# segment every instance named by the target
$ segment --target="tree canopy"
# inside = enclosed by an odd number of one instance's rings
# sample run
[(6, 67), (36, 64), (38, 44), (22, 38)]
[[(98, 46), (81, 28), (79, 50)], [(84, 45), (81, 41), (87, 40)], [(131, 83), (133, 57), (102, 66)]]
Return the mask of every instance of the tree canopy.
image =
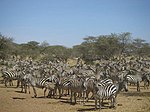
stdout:
[(142, 39), (138, 38), (134, 38), (133, 40), (130, 32), (125, 32), (118, 34), (114, 33), (107, 35), (100, 35), (95, 37), (93, 36), (89, 36), (85, 38), (83, 38), (83, 42), (79, 45), (76, 45), (71, 48), (68, 48), (64, 46), (57, 45), (51, 46), (48, 42), (44, 41), (40, 43), (41, 42), (34, 41), (30, 41), (26, 43), (20, 44), (13, 42), (13, 38), (7, 37), (1, 34), (0, 35), (0, 58), (3, 59), (9, 59), (11, 55), (12, 56), (18, 56), (18, 55), (23, 58), (30, 57), (34, 59), (51, 60), (55, 58), (66, 59), (72, 57), (80, 57), (86, 61), (91, 61), (99, 59), (104, 58), (108, 59), (114, 56), (117, 56), (125, 54), (128, 55), (134, 55), (140, 57), (146, 57), (150, 56), (150, 43), (149, 43)]

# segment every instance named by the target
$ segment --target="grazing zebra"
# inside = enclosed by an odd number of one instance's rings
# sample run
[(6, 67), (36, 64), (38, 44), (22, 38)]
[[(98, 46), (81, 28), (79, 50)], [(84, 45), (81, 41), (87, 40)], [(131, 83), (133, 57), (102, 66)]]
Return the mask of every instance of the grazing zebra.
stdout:
[(101, 107), (103, 100), (109, 100), (107, 99), (111, 100), (111, 107), (115, 107), (117, 94), (120, 93), (118, 92), (122, 90), (123, 87), (126, 91), (128, 91), (127, 86), (127, 82), (123, 81), (124, 82), (119, 82), (115, 84), (110, 83), (108, 84), (104, 84), (106, 85), (102, 84), (98, 83), (100, 82), (96, 83), (95, 84), (94, 91), (95, 105), (95, 109), (97, 109), (97, 100), (99, 100), (99, 109), (101, 109)]
[(35, 87), (42, 88), (42, 89), (45, 88), (44, 93), (44, 98), (45, 96), (46, 90), (49, 89), (49, 90), (54, 89), (52, 88), (54, 87), (50, 88), (49, 80), (49, 76), (48, 78), (39, 78), (32, 76), (33, 75), (29, 73), (25, 75), (24, 78), (24, 79), (28, 81), (28, 83), (32, 86), (34, 93), (34, 97), (38, 96), (37, 95)]

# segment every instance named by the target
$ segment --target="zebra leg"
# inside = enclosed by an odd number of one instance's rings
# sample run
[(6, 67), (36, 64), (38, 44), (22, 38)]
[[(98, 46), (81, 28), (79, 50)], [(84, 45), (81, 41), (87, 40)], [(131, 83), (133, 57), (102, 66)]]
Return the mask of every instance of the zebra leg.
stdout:
[(20, 82), (21, 81), (17, 80), (17, 84), (16, 88), (20, 87), (19, 86)]
[(144, 79), (144, 89), (146, 89), (147, 85), (147, 83)]
[(71, 90), (70, 102), (72, 103), (73, 91)]
[(59, 94), (59, 100), (62, 96), (62, 91), (61, 93), (62, 89), (60, 87), (58, 88)]
[(137, 91), (140, 92), (140, 83), (141, 82), (137, 81)]
[(101, 105), (104, 106), (103, 100), (102, 98)]
[(13, 80), (10, 81), (11, 85), (12, 87), (13, 85)]
[(86, 91), (83, 91), (83, 106), (85, 103), (84, 99), (85, 101), (85, 97)]
[(55, 99), (56, 97), (57, 99), (57, 87), (54, 87), (53, 94)]
[(12, 80), (9, 80), (9, 86), (13, 86)]
[(29, 93), (30, 95), (30, 87), (31, 86), (27, 85)]
[(97, 98), (95, 98), (95, 110), (97, 110)]
[(101, 103), (102, 103), (100, 98), (99, 100), (99, 109), (100, 111), (102, 106)]
[(27, 93), (27, 85), (26, 84), (24, 85), (25, 93)]
[(88, 99), (89, 91), (86, 91), (86, 102), (88, 102), (89, 98)]
[(9, 82), (9, 86), (13, 86), (11, 84), (11, 79)]
[(66, 94), (69, 95), (69, 87), (67, 90), (68, 93)]
[(147, 89), (149, 89), (150, 81), (148, 81), (147, 84)]
[(111, 108), (114, 108), (115, 106), (116, 101), (115, 100), (115, 96), (112, 96), (111, 101)]
[(92, 92), (91, 100), (92, 99), (94, 99), (94, 94), (93, 93), (95, 92)]
[[(24, 83), (25, 82), (21, 81), (21, 92), (23, 92), (23, 87), (25, 89), (26, 88)], [(26, 94), (26, 89), (25, 92)]]
[(5, 87), (7, 87), (7, 83), (8, 79), (5, 79), (4, 81), (5, 83)]
[(34, 86), (32, 86), (34, 93), (34, 97), (37, 97), (36, 90)]
[[(45, 88), (44, 93), (44, 97), (45, 99), (45, 94), (47, 90), (47, 88)], [(50, 91), (50, 90), (49, 89), (49, 91)]]
[(77, 103), (76, 100), (76, 96), (77, 96), (76, 92), (74, 92), (74, 99), (75, 105)]
[(53, 91), (49, 90), (48, 95), (48, 96), (46, 97), (51, 98), (52, 92)]

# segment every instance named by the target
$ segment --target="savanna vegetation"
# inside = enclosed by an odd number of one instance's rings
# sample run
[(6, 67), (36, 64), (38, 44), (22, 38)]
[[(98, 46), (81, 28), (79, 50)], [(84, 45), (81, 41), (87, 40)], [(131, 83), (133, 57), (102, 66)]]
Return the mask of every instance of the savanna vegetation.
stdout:
[(14, 56), (15, 57), (23, 58), (30, 57), (33, 59), (42, 60), (44, 61), (49, 60), (53, 60), (54, 58), (67, 59), (73, 57), (80, 57), (84, 60), (90, 62), (98, 59), (102, 59), (103, 58), (108, 59), (124, 55), (130, 56), (133, 55), (139, 58), (144, 57), (150, 57), (150, 43), (149, 43), (144, 40), (140, 38), (133, 38), (130, 32), (126, 32), (118, 34), (114, 33), (108, 35), (90, 36), (83, 38), (83, 42), (79, 45), (76, 45), (71, 48), (68, 48), (64, 46), (57, 45), (51, 46), (48, 42), (44, 41), (40, 43), (41, 42), (34, 41), (30, 41), (26, 43), (21, 44), (15, 43), (13, 38), (12, 37), (8, 37), (1, 34), (0, 35), (0, 59), (4, 60)]

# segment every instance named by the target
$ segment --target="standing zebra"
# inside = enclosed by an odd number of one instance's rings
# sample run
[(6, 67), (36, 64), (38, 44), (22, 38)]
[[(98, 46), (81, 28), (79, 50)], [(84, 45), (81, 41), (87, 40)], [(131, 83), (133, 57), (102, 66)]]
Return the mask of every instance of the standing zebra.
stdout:
[(150, 84), (150, 73), (146, 73), (142, 74), (144, 75), (142, 79), (144, 83), (144, 89), (148, 89)]
[(13, 82), (13, 80), (17, 80), (17, 87), (19, 87), (20, 79), (22, 76), (23, 74), (24, 76), (23, 71), (22, 73), (19, 69), (19, 71), (3, 71), (2, 74), (3, 79), (4, 77), (5, 87), (7, 87), (7, 83), (10, 82), (11, 84), (12, 86), (13, 84), (12, 80)]
[[(85, 88), (86, 101), (88, 101), (89, 98), (88, 97), (90, 92), (92, 92), (92, 95), (94, 92), (94, 83), (96, 79), (94, 78), (96, 77), (88, 77), (86, 78), (85, 79), (85, 80), (83, 84)], [(93, 95), (92, 96), (93, 99)]]
[(128, 74), (125, 76), (125, 80), (128, 80), (126, 81), (137, 85), (137, 91), (140, 92), (140, 82), (146, 80), (144, 81), (149, 81), (149, 78), (148, 80), (149, 77), (147, 77), (143, 74), (142, 73), (138, 73), (135, 75), (133, 75), (129, 73), (130, 74)]
[[(65, 87), (69, 87), (69, 88), (71, 91), (71, 95), (70, 102), (73, 103), (73, 99), (74, 97), (74, 102), (76, 105), (76, 100), (77, 92), (79, 94), (80, 104), (81, 102), (82, 93), (84, 93), (85, 87), (84, 89), (83, 83), (83, 79), (81, 78), (69, 78), (71, 79), (67, 79), (69, 80), (67, 81), (63, 84)], [(83, 99), (83, 104), (84, 102), (84, 97)]]
[(116, 99), (117, 95), (122, 88), (123, 88), (127, 91), (128, 91), (127, 86), (127, 82), (123, 81), (124, 82), (120, 82), (115, 84), (110, 83), (108, 84), (103, 85), (105, 84), (101, 84), (98, 82), (99, 83), (95, 83), (94, 91), (95, 105), (95, 109), (97, 109), (97, 100), (99, 100), (99, 109), (101, 109), (101, 107), (103, 100), (107, 100), (107, 99), (111, 100), (111, 107), (115, 107)]
[(47, 78), (39, 78), (32, 76), (33, 75), (29, 73), (25, 75), (24, 78), (24, 79), (28, 81), (28, 83), (32, 86), (34, 93), (34, 97), (38, 96), (37, 95), (35, 87), (42, 88), (42, 89), (45, 88), (44, 93), (44, 98), (45, 96), (46, 90), (49, 89), (49, 90), (53, 89), (54, 86), (51, 88), (50, 84), (51, 85), (50, 83), (52, 82), (49, 82), (49, 77)]
[(59, 98), (61, 98), (63, 93), (64, 93), (64, 91), (65, 89), (68, 93), (67, 94), (69, 95), (69, 86), (65, 83), (68, 83), (69, 77), (59, 77), (58, 84), (57, 82), (57, 86), (59, 93)]
[(113, 84), (113, 81), (111, 79), (105, 78), (105, 79), (98, 81), (98, 86), (104, 86), (108, 84)]

